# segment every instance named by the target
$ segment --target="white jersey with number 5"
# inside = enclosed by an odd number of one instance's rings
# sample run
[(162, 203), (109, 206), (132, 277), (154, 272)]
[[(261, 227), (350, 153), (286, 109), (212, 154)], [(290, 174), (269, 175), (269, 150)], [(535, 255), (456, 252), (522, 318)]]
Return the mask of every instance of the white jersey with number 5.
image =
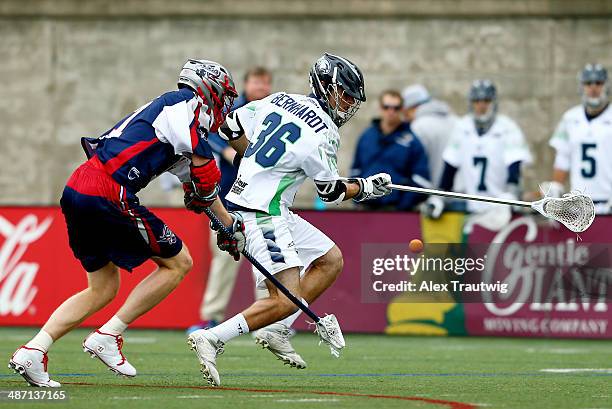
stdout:
[[(515, 162), (529, 163), (531, 159), (530, 153), (521, 130), (515, 122), (505, 115), (497, 114), (493, 124), (485, 134), (479, 136), (472, 115), (466, 115), (461, 118), (454, 129), (450, 140), (443, 154), (443, 160), (452, 166), (461, 170), (463, 184), (467, 193), (502, 198), (510, 198), (507, 191), (508, 167)], [(468, 211), (477, 212), (488, 209), (491, 205), (483, 202), (467, 201)]]
[(610, 158), (612, 151), (612, 108), (608, 107), (599, 115), (589, 121), (586, 116), (583, 105), (579, 105), (572, 108), (565, 113), (550, 141), (550, 145), (557, 151), (554, 165), (555, 169), (569, 172), (571, 190), (578, 190), (591, 196), (595, 202), (606, 202), (612, 198), (612, 162)]
[(307, 177), (320, 181), (330, 181), (339, 179), (337, 167), (337, 152), (339, 145), (338, 129), (329, 116), (314, 98), (297, 94), (277, 93), (258, 101), (254, 101), (235, 111), (250, 143), (241, 162), (237, 178), (226, 197), (228, 201), (244, 208), (263, 212), (273, 216), (285, 215), (288, 208), (292, 205), (296, 192)]

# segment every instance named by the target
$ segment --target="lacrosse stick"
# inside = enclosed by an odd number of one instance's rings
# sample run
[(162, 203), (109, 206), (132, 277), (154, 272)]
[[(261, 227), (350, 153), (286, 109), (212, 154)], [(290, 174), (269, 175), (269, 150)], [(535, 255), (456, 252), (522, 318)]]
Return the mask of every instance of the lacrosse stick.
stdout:
[[(320, 318), (310, 309), (306, 306), (298, 299), (281, 283), (270, 273), (245, 249), (241, 252), (245, 257), (292, 302), (314, 321), (315, 327), (315, 333), (319, 334), (320, 340), (319, 344), (324, 343), (328, 345), (333, 356), (339, 357), (341, 349), (345, 347), (345, 341), (340, 327), (335, 315), (331, 314)], [(218, 218), (209, 208), (205, 208), (204, 211), (211, 221), (216, 229), (219, 229), (221, 233), (231, 238), (233, 236), (231, 232)]]
[(462, 199), (517, 206), (528, 207), (548, 218), (553, 219), (561, 223), (573, 232), (577, 233), (584, 232), (593, 222), (595, 215), (594, 203), (590, 197), (584, 194), (576, 192), (569, 193), (560, 198), (546, 197), (540, 200), (532, 202), (516, 200), (495, 198), (491, 197), (444, 191), (408, 186), (389, 184), (388, 187), (395, 190)]

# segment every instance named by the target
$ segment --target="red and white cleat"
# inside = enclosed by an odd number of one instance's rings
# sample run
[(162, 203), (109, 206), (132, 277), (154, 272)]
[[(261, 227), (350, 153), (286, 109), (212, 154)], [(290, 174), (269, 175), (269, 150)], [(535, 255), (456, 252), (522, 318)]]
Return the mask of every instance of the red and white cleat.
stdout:
[(101, 361), (112, 371), (119, 375), (130, 377), (136, 376), (137, 372), (135, 368), (130, 364), (122, 353), (123, 339), (121, 335), (114, 335), (101, 332), (97, 330), (88, 335), (82, 344), (84, 352), (88, 352), (92, 358), (97, 358)]
[(50, 379), (47, 369), (48, 358), (46, 353), (41, 350), (24, 346), (22, 346), (15, 352), (9, 362), (8, 367), (12, 369), (26, 380), (30, 385), (38, 387), (48, 387), (57, 388), (62, 387), (60, 383)]

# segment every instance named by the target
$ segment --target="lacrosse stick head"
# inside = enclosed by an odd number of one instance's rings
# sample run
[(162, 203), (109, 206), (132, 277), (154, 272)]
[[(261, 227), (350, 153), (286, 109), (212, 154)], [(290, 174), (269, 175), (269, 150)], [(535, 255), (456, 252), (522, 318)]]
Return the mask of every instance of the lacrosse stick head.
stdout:
[(595, 209), (594, 204), (591, 198), (583, 193), (573, 192), (564, 195), (560, 198), (546, 197), (538, 201), (532, 203), (531, 207), (538, 212), (546, 217), (553, 219), (561, 223), (573, 232), (577, 233), (584, 232), (593, 222), (595, 215)]
[(324, 343), (330, 347), (331, 354), (336, 357), (340, 357), (340, 350), (344, 348), (346, 344), (340, 327), (335, 315), (331, 314), (332, 315), (326, 315), (316, 323), (315, 333), (319, 335), (320, 340), (319, 344)]

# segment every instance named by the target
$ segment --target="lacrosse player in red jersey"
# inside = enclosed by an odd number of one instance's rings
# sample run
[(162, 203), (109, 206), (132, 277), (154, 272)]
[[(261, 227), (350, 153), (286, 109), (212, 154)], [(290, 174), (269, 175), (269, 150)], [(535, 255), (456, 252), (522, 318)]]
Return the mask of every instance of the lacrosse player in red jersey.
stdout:
[(120, 287), (120, 267), (129, 271), (151, 258), (158, 267), (134, 288), (123, 305), (106, 324), (89, 334), (82, 344), (83, 349), (119, 375), (135, 376), (137, 372), (122, 353), (122, 334), (128, 325), (162, 301), (181, 281), (191, 268), (192, 260), (187, 248), (165, 223), (139, 203), (136, 193), (148, 185), (151, 180), (165, 171), (173, 172), (183, 182), (186, 207), (200, 214), (208, 206), (235, 235), (224, 247), (237, 256), (245, 241), (240, 215), (228, 213), (217, 198), (220, 175), (210, 148), (204, 138), (208, 132), (216, 132), (228, 113), (237, 94), (230, 72), (217, 62), (203, 60), (188, 60), (179, 74), (178, 90), (165, 93), (124, 118), (99, 138), (84, 138), (83, 145), (90, 158), (72, 174), (63, 192), (61, 203), (67, 226), (70, 246), (87, 273), (88, 287), (68, 299), (55, 310), (38, 334), (14, 353), (8, 365), (24, 377), (30, 385), (44, 387), (60, 387), (59, 383), (50, 379), (47, 369), (47, 352), (53, 343), (112, 301)]

